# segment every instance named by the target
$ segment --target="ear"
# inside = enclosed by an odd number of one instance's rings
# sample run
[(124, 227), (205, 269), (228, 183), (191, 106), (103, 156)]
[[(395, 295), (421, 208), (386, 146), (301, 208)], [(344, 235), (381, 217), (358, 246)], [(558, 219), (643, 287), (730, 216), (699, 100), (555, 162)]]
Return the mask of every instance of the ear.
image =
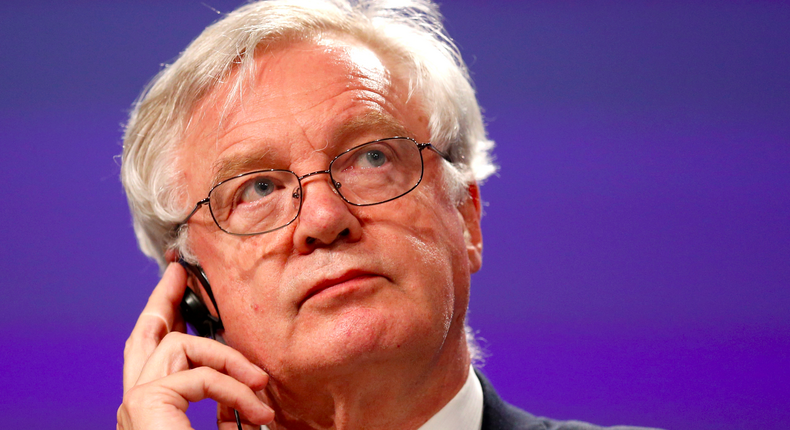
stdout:
[(172, 248), (170, 248), (165, 251), (165, 259), (167, 263), (173, 263), (178, 261), (180, 257), (178, 251)]
[(475, 273), (481, 268), (482, 262), (482, 234), (480, 226), (480, 221), (482, 212), (479, 188), (476, 181), (468, 185), (468, 191), (467, 195), (462, 202), (458, 205), (458, 209), (464, 224), (464, 235), (470, 266), (470, 272)]

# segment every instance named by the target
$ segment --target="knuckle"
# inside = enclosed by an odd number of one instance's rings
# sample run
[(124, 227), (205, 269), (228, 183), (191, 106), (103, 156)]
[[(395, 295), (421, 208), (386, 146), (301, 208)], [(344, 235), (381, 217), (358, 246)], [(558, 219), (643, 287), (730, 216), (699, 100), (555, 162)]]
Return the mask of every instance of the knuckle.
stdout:
[(158, 340), (164, 337), (168, 334), (169, 330), (165, 323), (161, 318), (151, 316), (147, 316), (149, 317), (140, 321), (140, 332), (144, 338), (150, 338)]
[(185, 335), (181, 333), (177, 332), (172, 332), (166, 335), (159, 343), (159, 348), (163, 348), (171, 353), (177, 353), (176, 351), (186, 351), (186, 345), (191, 339)]
[(139, 350), (146, 351), (150, 353), (160, 342), (168, 334), (168, 330), (162, 320), (157, 318), (141, 318), (138, 322), (131, 334), (126, 340), (124, 347), (124, 357), (128, 357), (131, 354)]
[(132, 335), (126, 342), (124, 346), (124, 359), (127, 359), (135, 354), (144, 353), (149, 356), (157, 346), (158, 344), (157, 340)]
[(123, 397), (123, 402), (118, 412), (119, 418), (123, 412), (138, 410), (144, 408), (143, 404), (146, 398), (145, 394), (142, 392), (145, 391), (138, 386), (133, 387), (126, 392)]
[(179, 332), (169, 332), (162, 338), (161, 343), (167, 345), (180, 343), (185, 340), (186, 336)]
[(199, 378), (207, 384), (212, 385), (216, 384), (221, 382), (221, 376), (219, 372), (214, 369), (207, 366), (201, 366), (193, 369), (197, 376)]
[(129, 412), (126, 407), (125, 404), (121, 404), (117, 411), (116, 418), (117, 422), (116, 426), (116, 430), (123, 430), (128, 428), (131, 429), (132, 427), (130, 423), (130, 416)]

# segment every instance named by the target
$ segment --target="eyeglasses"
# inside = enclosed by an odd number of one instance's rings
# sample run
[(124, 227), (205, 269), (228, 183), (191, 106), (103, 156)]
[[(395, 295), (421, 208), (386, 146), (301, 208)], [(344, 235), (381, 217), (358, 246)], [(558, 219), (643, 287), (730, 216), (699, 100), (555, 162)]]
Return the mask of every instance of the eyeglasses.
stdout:
[(429, 143), (419, 143), (413, 139), (405, 137), (392, 137), (365, 143), (342, 152), (331, 161), (327, 170), (317, 171), (300, 176), (289, 170), (272, 169), (249, 172), (222, 181), (212, 187), (206, 198), (197, 202), (193, 210), (177, 227), (183, 225), (204, 205), (208, 205), (213, 220), (222, 231), (235, 235), (254, 235), (268, 233), (287, 226), (294, 222), (299, 215), (303, 200), (302, 180), (318, 174), (329, 174), (332, 187), (346, 203), (356, 206), (370, 206), (392, 201), (410, 192), (420, 184), (424, 172), (423, 150), (429, 148), (449, 162), (450, 157)]

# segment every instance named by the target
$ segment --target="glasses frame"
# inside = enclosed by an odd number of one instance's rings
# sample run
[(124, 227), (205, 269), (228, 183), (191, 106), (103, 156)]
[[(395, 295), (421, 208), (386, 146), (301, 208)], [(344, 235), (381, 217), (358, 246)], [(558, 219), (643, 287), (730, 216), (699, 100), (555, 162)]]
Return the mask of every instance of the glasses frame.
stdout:
[[(422, 181), (424, 174), (424, 163), (423, 150), (429, 149), (441, 156), (445, 161), (453, 163), (448, 154), (438, 149), (430, 143), (420, 143), (411, 137), (395, 136), (375, 140), (358, 145), (344, 151), (333, 158), (327, 169), (311, 172), (301, 176), (290, 170), (284, 169), (264, 169), (247, 172), (222, 180), (211, 187), (206, 198), (198, 201), (188, 216), (174, 227), (175, 232), (186, 224), (202, 206), (207, 205), (215, 225), (223, 232), (236, 236), (251, 236), (269, 233), (286, 227), (293, 223), (300, 215), (303, 203), (303, 192), (302, 179), (321, 174), (328, 174), (333, 188), (340, 198), (349, 205), (361, 207), (379, 205), (400, 198), (414, 190)], [(299, 199), (299, 206), (293, 218), (283, 225), (266, 231), (253, 233), (234, 233), (223, 228), (217, 220), (210, 202), (213, 191), (224, 183), (238, 178), (265, 172), (283, 172), (292, 174), (297, 180), (299, 189), (295, 192)], [(354, 203), (348, 200), (340, 190), (342, 184), (336, 181), (332, 174), (332, 165), (341, 157), (364, 146), (389, 140), (408, 140), (415, 144), (419, 152), (421, 165), (419, 178), (413, 186), (399, 195), (377, 203)]]

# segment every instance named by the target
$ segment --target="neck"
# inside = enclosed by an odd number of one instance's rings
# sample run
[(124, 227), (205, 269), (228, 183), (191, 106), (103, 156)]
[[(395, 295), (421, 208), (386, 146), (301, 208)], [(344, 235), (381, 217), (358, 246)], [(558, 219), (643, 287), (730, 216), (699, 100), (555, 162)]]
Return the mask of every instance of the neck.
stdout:
[(290, 378), (286, 381), (272, 379), (267, 390), (268, 403), (275, 409), (275, 421), (267, 426), (272, 430), (331, 429), (341, 430), (362, 429), (372, 430), (397, 428), (415, 429), (427, 421), (454, 397), (462, 387), (468, 375), (470, 362), (465, 336), (462, 329), (461, 336), (446, 341), (439, 353), (427, 359), (416, 359), (412, 357), (368, 363), (343, 371), (321, 369), (314, 372), (302, 372), (298, 378)]

